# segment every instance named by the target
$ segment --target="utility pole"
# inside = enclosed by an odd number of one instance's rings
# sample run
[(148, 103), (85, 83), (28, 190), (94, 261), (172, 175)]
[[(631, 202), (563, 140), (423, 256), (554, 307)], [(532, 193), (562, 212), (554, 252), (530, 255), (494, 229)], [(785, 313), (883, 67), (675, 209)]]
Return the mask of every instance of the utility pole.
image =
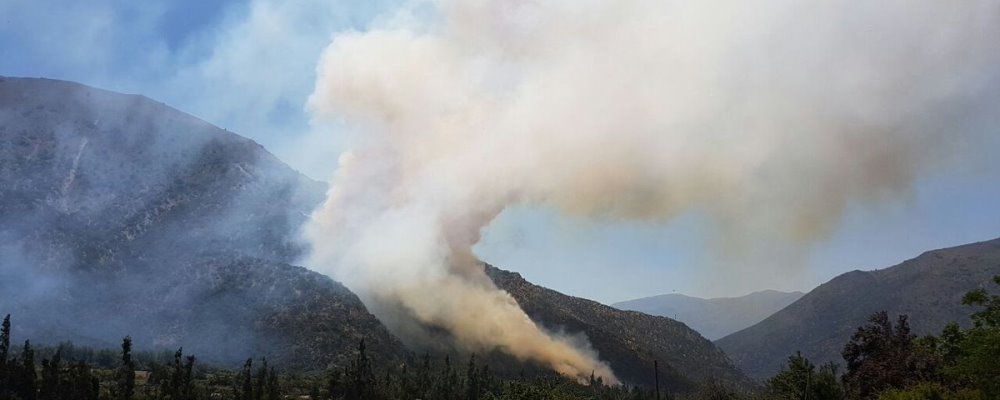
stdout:
[(654, 359), (655, 386), (656, 400), (660, 400), (659, 376), (658, 367), (658, 361)]

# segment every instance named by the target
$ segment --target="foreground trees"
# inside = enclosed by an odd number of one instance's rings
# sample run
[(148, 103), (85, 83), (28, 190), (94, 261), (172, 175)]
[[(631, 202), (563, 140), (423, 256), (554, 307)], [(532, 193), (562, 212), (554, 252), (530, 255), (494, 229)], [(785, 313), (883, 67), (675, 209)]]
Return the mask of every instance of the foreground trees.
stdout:
[[(939, 336), (917, 337), (911, 333), (907, 315), (899, 315), (894, 322), (886, 312), (878, 312), (869, 317), (867, 324), (858, 328), (841, 352), (847, 369), (838, 383), (837, 366), (830, 364), (817, 368), (800, 354), (791, 356), (782, 371), (768, 381), (762, 398), (824, 400), (829, 399), (930, 400), (965, 400), (1000, 399), (1000, 296), (992, 295), (985, 289), (978, 289), (967, 294), (963, 299), (963, 304), (980, 308), (972, 314), (973, 327), (964, 331), (955, 323), (947, 325)], [(1000, 286), (1000, 275), (992, 279)]]
[(902, 388), (921, 382), (939, 380), (940, 360), (932, 350), (915, 342), (916, 337), (910, 332), (907, 315), (900, 315), (894, 325), (885, 311), (872, 315), (869, 319), (869, 325), (859, 328), (845, 346), (842, 353), (848, 370), (842, 379), (851, 398), (869, 398), (887, 389)]
[[(900, 316), (894, 326), (885, 312), (877, 313), (870, 318), (869, 325), (859, 328), (843, 351), (848, 370), (843, 379), (850, 398), (862, 399), (877, 398), (885, 400), (910, 399), (1000, 399), (1000, 296), (991, 295), (984, 287), (964, 295), (963, 304), (979, 308), (972, 316), (973, 327), (964, 331), (954, 322), (945, 327), (940, 335), (917, 338), (910, 333), (906, 316)], [(992, 281), (1000, 286), (1000, 276), (995, 276)]]
[(19, 398), (25, 400), (35, 400), (37, 396), (37, 376), (35, 368), (34, 350), (31, 346), (30, 341), (25, 341), (20, 354), (22, 360), (20, 361), (16, 358), (9, 358), (10, 352), (10, 315), (7, 315), (0, 326), (0, 399), (13, 398)]
[[(947, 361), (945, 368), (946, 374), (981, 389), (988, 398), (1000, 398), (1000, 295), (989, 295), (985, 288), (968, 293), (963, 299), (963, 304), (984, 307), (972, 315), (974, 327), (965, 331), (960, 331), (956, 325), (950, 325), (942, 336), (945, 340), (942, 352)], [(995, 284), (1000, 285), (1000, 275), (993, 278)]]
[(837, 364), (829, 363), (818, 368), (798, 352), (794, 355), (789, 357), (787, 364), (777, 375), (768, 380), (766, 396), (777, 399), (801, 399), (824, 400), (839, 400), (844, 398), (844, 392), (838, 381)]
[[(532, 379), (505, 380), (493, 375), (487, 365), (479, 365), (473, 355), (464, 369), (455, 367), (448, 356), (435, 366), (428, 354), (413, 368), (406, 365), (379, 371), (374, 368), (362, 340), (352, 363), (343, 369), (332, 369), (321, 375), (282, 376), (262, 358), (257, 368), (253, 359), (247, 359), (242, 369), (234, 373), (223, 369), (197, 369), (194, 356), (185, 356), (181, 348), (173, 354), (172, 361), (135, 361), (131, 337), (124, 337), (117, 361), (106, 357), (105, 353), (66, 344), (54, 350), (43, 349), (42, 354), (49, 354), (36, 365), (35, 350), (28, 341), (18, 354), (10, 349), (10, 319), (8, 315), (0, 330), (0, 400), (197, 400), (201, 399), (270, 400), (297, 398), (340, 400), (435, 399), (444, 400), (556, 399), (654, 400), (652, 391), (622, 386), (607, 386), (596, 379), (588, 386), (556, 376)], [(95, 369), (78, 357), (83, 355), (100, 361), (101, 369)]]

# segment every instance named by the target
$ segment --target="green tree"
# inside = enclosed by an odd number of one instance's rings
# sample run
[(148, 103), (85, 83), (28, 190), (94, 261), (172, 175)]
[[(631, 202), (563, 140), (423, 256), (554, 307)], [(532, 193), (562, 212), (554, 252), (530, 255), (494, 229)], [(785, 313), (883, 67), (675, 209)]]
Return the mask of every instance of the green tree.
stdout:
[(0, 396), (6, 388), (10, 387), (9, 382), (9, 374), (7, 362), (9, 354), (10, 342), (10, 316), (8, 313), (3, 320), (2, 325), (0, 325)]
[(39, 400), (55, 400), (60, 399), (62, 389), (60, 371), (61, 373), (61, 348), (56, 350), (51, 360), (47, 359), (42, 359), (42, 372), (41, 370), (42, 383), (39, 388), (39, 392), (38, 396)]
[(181, 393), (182, 383), (184, 376), (182, 361), (183, 357), (183, 348), (179, 348), (174, 354), (173, 367), (169, 379), (162, 382), (162, 387), (161, 392), (168, 398), (173, 400), (181, 398)]
[(262, 365), (259, 369), (255, 381), (255, 386), (253, 394), (253, 400), (265, 400), (267, 393), (267, 384), (268, 366), (266, 358), (262, 358)]
[(170, 375), (170, 379), (162, 382), (162, 393), (168, 398), (172, 400), (190, 400), (195, 398), (193, 374), (194, 363), (197, 359), (193, 356), (183, 357), (183, 348), (179, 348), (174, 354), (174, 358), (173, 367)]
[(274, 367), (271, 367), (268, 375), (267, 386), (267, 400), (281, 400), (281, 390), (278, 375)]
[[(710, 382), (699, 388), (694, 397), (701, 400), (736, 400), (740, 398), (733, 390), (718, 382)], [(633, 399), (635, 396), (631, 396)]]
[(186, 357), (181, 382), (181, 386), (179, 392), (181, 397), (179, 398), (186, 400), (192, 400), (196, 398), (193, 373), (194, 365), (196, 361), (196, 357), (192, 355)]
[(781, 371), (767, 382), (767, 388), (770, 395), (778, 399), (799, 400), (838, 400), (843, 398), (843, 389), (838, 382), (837, 371), (837, 364), (831, 363), (822, 366), (817, 370), (815, 366), (798, 352), (796, 354), (789, 357), (787, 364)]
[(431, 375), (430, 356), (426, 351), (422, 359), (422, 363), (416, 375), (416, 387), (415, 392), (410, 394), (415, 398), (420, 398), (422, 399), (429, 398), (433, 383)]
[(237, 376), (238, 384), (234, 391), (236, 395), (236, 400), (253, 400), (252, 367), (252, 358), (248, 358), (245, 363), (241, 371)]
[[(976, 328), (996, 328), (1000, 327), (1000, 295), (990, 295), (985, 288), (980, 288), (966, 294), (963, 298), (962, 303), (968, 306), (980, 306), (984, 308), (972, 314), (971, 318)], [(1000, 285), (1000, 275), (996, 275), (992, 279), (995, 284)]]
[(961, 389), (954, 391), (949, 390), (940, 384), (936, 383), (924, 382), (909, 387), (905, 389), (891, 389), (884, 391), (878, 396), (878, 400), (985, 400), (981, 393), (975, 390)]
[(346, 373), (346, 380), (345, 400), (370, 400), (375, 398), (375, 377), (371, 363), (366, 354), (365, 341), (362, 339), (359, 344), (357, 356)]
[(846, 389), (852, 398), (872, 398), (882, 391), (893, 388), (902, 389), (912, 384), (923, 381), (927, 376), (934, 376), (936, 372), (925, 369), (934, 367), (937, 363), (925, 361), (921, 357), (930, 356), (924, 352), (914, 351), (915, 336), (911, 334), (906, 315), (899, 315), (895, 326), (890, 320), (886, 311), (873, 314), (869, 319), (869, 324), (858, 328), (844, 348), (842, 354), (847, 365), (847, 371), (843, 379)]
[(90, 366), (83, 362), (78, 362), (70, 366), (65, 378), (60, 384), (59, 397), (62, 400), (98, 400), (100, 392), (100, 386), (98, 378), (92, 375)]
[(132, 341), (130, 335), (123, 338), (121, 349), (121, 363), (116, 372), (116, 383), (114, 395), (115, 399), (120, 400), (130, 400), (134, 397), (135, 383), (135, 366), (132, 357)]
[(465, 398), (467, 400), (479, 400), (483, 393), (483, 389), (481, 379), (482, 378), (475, 363), (475, 355), (473, 354), (470, 358), (466, 373), (465, 382), (466, 389)]
[(454, 400), (457, 394), (461, 394), (459, 386), (457, 373), (451, 365), (450, 357), (446, 356), (444, 368), (438, 377), (435, 387), (435, 394), (432, 398), (444, 400)]
[[(951, 335), (954, 344), (953, 353), (950, 357), (952, 360), (945, 372), (957, 380), (966, 382), (979, 389), (989, 398), (1000, 398), (1000, 348), (1000, 295), (990, 295), (985, 289), (981, 288), (965, 295), (962, 301), (964, 305), (983, 307), (971, 315), (974, 327), (958, 334), (945, 332), (941, 336)], [(995, 276), (992, 280), (1000, 286), (1000, 276)]]
[(21, 355), (23, 360), (18, 384), (18, 396), (24, 400), (36, 400), (37, 396), (37, 377), (35, 367), (34, 349), (30, 346), (30, 341), (26, 340), (23, 347)]

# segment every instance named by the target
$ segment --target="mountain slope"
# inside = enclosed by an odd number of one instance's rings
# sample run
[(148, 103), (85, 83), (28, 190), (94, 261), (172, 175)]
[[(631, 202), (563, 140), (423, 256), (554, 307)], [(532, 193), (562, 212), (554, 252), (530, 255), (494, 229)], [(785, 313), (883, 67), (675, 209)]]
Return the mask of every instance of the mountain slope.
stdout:
[(293, 239), (297, 228), (323, 196), (325, 185), (300, 175), (252, 141), (141, 96), (118, 94), (60, 80), (0, 78), (0, 217), (0, 311), (13, 314), (19, 335), (44, 342), (68, 340), (95, 346), (114, 346), (120, 337), (130, 333), (139, 347), (173, 348), (180, 346), (204, 359), (231, 362), (253, 355), (268, 355), (291, 366), (316, 367), (344, 361), (363, 337), (378, 359), (395, 359), (404, 350), (349, 290), (319, 274), (289, 265), (302, 251)]
[(612, 306), (620, 309), (637, 311), (649, 314), (673, 318), (686, 324), (712, 341), (752, 325), (790, 304), (802, 296), (803, 292), (783, 292), (772, 290), (765, 290), (738, 297), (714, 298), (707, 299), (687, 296), (679, 294), (667, 294), (625, 301), (612, 304)]
[[(348, 289), (320, 274), (290, 265), (302, 252), (295, 239), (297, 229), (324, 195), (325, 185), (303, 177), (253, 142), (144, 97), (104, 91), (69, 82), (40, 79), (0, 78), (0, 225), (0, 312), (12, 314), (18, 336), (49, 344), (63, 339), (90, 346), (114, 347), (123, 335), (130, 334), (139, 349), (174, 349), (179, 346), (205, 360), (234, 363), (249, 356), (265, 356), (283, 368), (311, 369), (345, 364), (363, 337), (376, 364), (397, 363), (408, 352)], [(714, 345), (681, 323), (664, 318), (626, 312), (531, 285), (516, 275), (493, 269), (492, 275), (501, 287), (512, 292), (533, 318), (550, 328), (586, 334), (605, 359), (628, 382), (650, 384), (653, 359), (661, 360), (664, 381), (674, 390), (690, 389), (696, 381), (716, 380), (742, 385), (746, 380)], [(498, 355), (500, 374), (515, 375), (525, 366)]]
[(689, 391), (697, 383), (716, 381), (740, 387), (747, 383), (745, 376), (731, 364), (723, 352), (696, 332), (682, 323), (673, 320), (632, 311), (623, 311), (592, 301), (567, 295), (527, 282), (518, 274), (486, 265), (487, 273), (498, 287), (510, 293), (533, 320), (546, 328), (561, 330), (568, 334), (584, 334), (603, 360), (608, 361), (620, 379), (634, 384), (653, 385), (653, 360), (660, 360), (661, 382), (673, 391)]
[(792, 304), (757, 324), (723, 338), (716, 342), (744, 372), (756, 379), (763, 379), (778, 371), (788, 355), (798, 351), (814, 362), (841, 361), (840, 351), (858, 326), (863, 325), (872, 313), (883, 310), (893, 315), (907, 314), (914, 334), (939, 333), (945, 324), (955, 321), (967, 326), (973, 309), (961, 305), (961, 298), (967, 291), (987, 286), (991, 277), (1000, 274), (1000, 238), (989, 241), (931, 251), (892, 267), (873, 271), (853, 271), (839, 276), (813, 290)]

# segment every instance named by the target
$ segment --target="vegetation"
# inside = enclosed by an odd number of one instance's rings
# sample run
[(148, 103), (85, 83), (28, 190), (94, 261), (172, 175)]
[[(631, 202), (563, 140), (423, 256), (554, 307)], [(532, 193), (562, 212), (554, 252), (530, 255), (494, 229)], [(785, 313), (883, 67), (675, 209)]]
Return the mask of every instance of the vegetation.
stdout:
[[(768, 381), (763, 397), (782, 399), (863, 399), (896, 400), (1000, 399), (1000, 341), (1000, 296), (990, 295), (984, 288), (969, 293), (963, 298), (963, 305), (982, 307), (972, 315), (973, 327), (963, 331), (956, 323), (949, 324), (940, 335), (918, 338), (911, 333), (906, 315), (898, 316), (894, 324), (885, 311), (873, 314), (866, 325), (858, 328), (842, 351), (847, 369), (838, 383), (835, 364), (826, 365), (816, 371), (814, 366), (799, 354), (789, 357), (787, 365), (780, 373)], [(1000, 275), (992, 280), (1000, 286)]]
[[(447, 356), (440, 365), (434, 366), (428, 354), (415, 366), (404, 365), (377, 372), (368, 357), (364, 340), (359, 344), (356, 356), (347, 367), (303, 375), (281, 374), (263, 358), (255, 367), (255, 360), (248, 358), (239, 371), (197, 365), (195, 356), (185, 356), (182, 349), (176, 350), (170, 362), (161, 354), (139, 354), (138, 361), (133, 357), (131, 337), (124, 337), (116, 362), (109, 362), (108, 351), (97, 351), (65, 343), (54, 349), (42, 349), (36, 353), (28, 341), (17, 355), (10, 356), (10, 315), (4, 319), (0, 347), (0, 400), (75, 400), (122, 399), (191, 400), (202, 399), (273, 400), (293, 398), (352, 400), (425, 399), (458, 400), (547, 399), (655, 399), (652, 390), (621, 385), (606, 385), (597, 377), (584, 384), (553, 375), (529, 379), (506, 379), (493, 375), (488, 365), (478, 364), (474, 355), (463, 369), (454, 365)], [(34, 360), (39, 353), (46, 355), (37, 366)]]
[(768, 390), (766, 394), (770, 397), (780, 399), (799, 399), (832, 400), (844, 398), (844, 391), (838, 380), (837, 370), (839, 365), (831, 363), (822, 366), (818, 369), (807, 359), (797, 352), (796, 354), (788, 358), (787, 366), (775, 376), (768, 380), (767, 385)]
[[(655, 389), (606, 384), (592, 376), (588, 382), (576, 382), (556, 375), (511, 379), (499, 377), (472, 356), (464, 367), (453, 364), (449, 356), (435, 364), (427, 354), (418, 361), (379, 371), (373, 368), (362, 339), (353, 360), (345, 367), (303, 375), (281, 374), (263, 358), (257, 365), (249, 358), (238, 371), (198, 365), (194, 356), (185, 356), (182, 348), (171, 354), (132, 353), (131, 337), (124, 337), (120, 352), (97, 351), (64, 343), (57, 347), (35, 349), (28, 340), (16, 353), (10, 346), (10, 315), (0, 325), (0, 400), (133, 400), (182, 400), (215, 399), (252, 400), (306, 399), (359, 400), (421, 399), (449, 400), (562, 399), (656, 399)], [(786, 366), (757, 391), (741, 393), (721, 384), (709, 382), (690, 395), (668, 395), (661, 398), (720, 400), (753, 399), (839, 400), (844, 399), (909, 400), (969, 400), (1000, 399), (1000, 332), (1000, 297), (981, 289), (966, 294), (962, 304), (981, 308), (972, 315), (973, 328), (963, 330), (956, 324), (948, 325), (940, 335), (918, 338), (910, 332), (908, 317), (902, 314), (893, 322), (885, 311), (871, 315), (866, 326), (859, 327), (842, 351), (847, 369), (840, 376), (837, 363), (816, 366), (798, 352), (788, 358)], [(1000, 275), (993, 280), (1000, 286)]]

